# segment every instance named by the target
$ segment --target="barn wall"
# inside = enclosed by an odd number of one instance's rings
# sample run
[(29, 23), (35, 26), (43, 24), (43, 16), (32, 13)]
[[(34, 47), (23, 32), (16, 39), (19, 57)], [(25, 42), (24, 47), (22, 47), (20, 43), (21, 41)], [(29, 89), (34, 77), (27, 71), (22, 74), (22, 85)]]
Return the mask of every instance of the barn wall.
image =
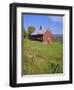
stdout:
[(46, 43), (50, 43), (52, 40), (52, 36), (50, 32), (47, 32), (43, 34), (43, 42)]

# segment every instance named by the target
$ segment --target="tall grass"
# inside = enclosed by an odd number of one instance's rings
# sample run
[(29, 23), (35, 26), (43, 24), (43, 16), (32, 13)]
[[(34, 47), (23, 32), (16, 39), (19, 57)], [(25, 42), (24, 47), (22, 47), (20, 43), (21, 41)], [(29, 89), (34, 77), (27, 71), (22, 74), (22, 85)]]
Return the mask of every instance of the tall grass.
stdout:
[(62, 44), (59, 40), (59, 42), (55, 41), (50, 44), (48, 44), (46, 45), (41, 42), (35, 41), (31, 41), (27, 39), (24, 39), (23, 44), (24, 44), (23, 47), (23, 53), (24, 51), (23, 60), (23, 74), (26, 75), (42, 74), (51, 74), (55, 73), (53, 74), (58, 73), (63, 73), (63, 42)]

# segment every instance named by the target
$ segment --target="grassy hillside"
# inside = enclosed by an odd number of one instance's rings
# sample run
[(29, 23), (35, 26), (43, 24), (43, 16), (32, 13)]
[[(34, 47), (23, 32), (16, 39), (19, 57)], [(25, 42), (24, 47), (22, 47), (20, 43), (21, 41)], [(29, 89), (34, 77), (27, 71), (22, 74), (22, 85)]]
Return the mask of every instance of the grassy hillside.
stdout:
[(23, 42), (23, 54), (24, 52), (23, 59), (23, 73), (24, 75), (28, 75), (43, 74), (48, 74), (59, 73), (63, 73), (63, 43), (55, 41), (50, 44), (46, 45), (41, 42), (33, 41), (27, 40), (29, 39), (24, 39)]

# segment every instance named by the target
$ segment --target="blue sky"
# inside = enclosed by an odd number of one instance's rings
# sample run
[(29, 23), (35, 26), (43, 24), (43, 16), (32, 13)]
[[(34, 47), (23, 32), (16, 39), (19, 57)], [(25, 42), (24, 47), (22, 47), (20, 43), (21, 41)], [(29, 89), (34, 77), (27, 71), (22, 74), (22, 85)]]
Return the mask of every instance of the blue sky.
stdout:
[(50, 28), (51, 32), (54, 34), (63, 34), (63, 16), (59, 16), (47, 15), (41, 15), (27, 14), (23, 14), (23, 25), (26, 31), (27, 31), (28, 26), (34, 26), (36, 30), (39, 30), (40, 26), (42, 26), (46, 28)]

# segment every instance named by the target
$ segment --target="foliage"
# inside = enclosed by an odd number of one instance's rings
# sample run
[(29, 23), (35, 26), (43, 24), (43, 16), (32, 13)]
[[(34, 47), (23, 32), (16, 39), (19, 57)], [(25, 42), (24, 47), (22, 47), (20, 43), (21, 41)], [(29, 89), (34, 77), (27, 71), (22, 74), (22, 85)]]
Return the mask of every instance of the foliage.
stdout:
[(29, 35), (33, 33), (35, 31), (35, 27), (31, 26), (30, 27), (29, 25), (28, 30)]
[(23, 26), (23, 38), (24, 36), (27, 40), (28, 36), (28, 33)]
[(28, 38), (29, 35), (28, 32), (24, 31), (24, 37), (27, 38)]

